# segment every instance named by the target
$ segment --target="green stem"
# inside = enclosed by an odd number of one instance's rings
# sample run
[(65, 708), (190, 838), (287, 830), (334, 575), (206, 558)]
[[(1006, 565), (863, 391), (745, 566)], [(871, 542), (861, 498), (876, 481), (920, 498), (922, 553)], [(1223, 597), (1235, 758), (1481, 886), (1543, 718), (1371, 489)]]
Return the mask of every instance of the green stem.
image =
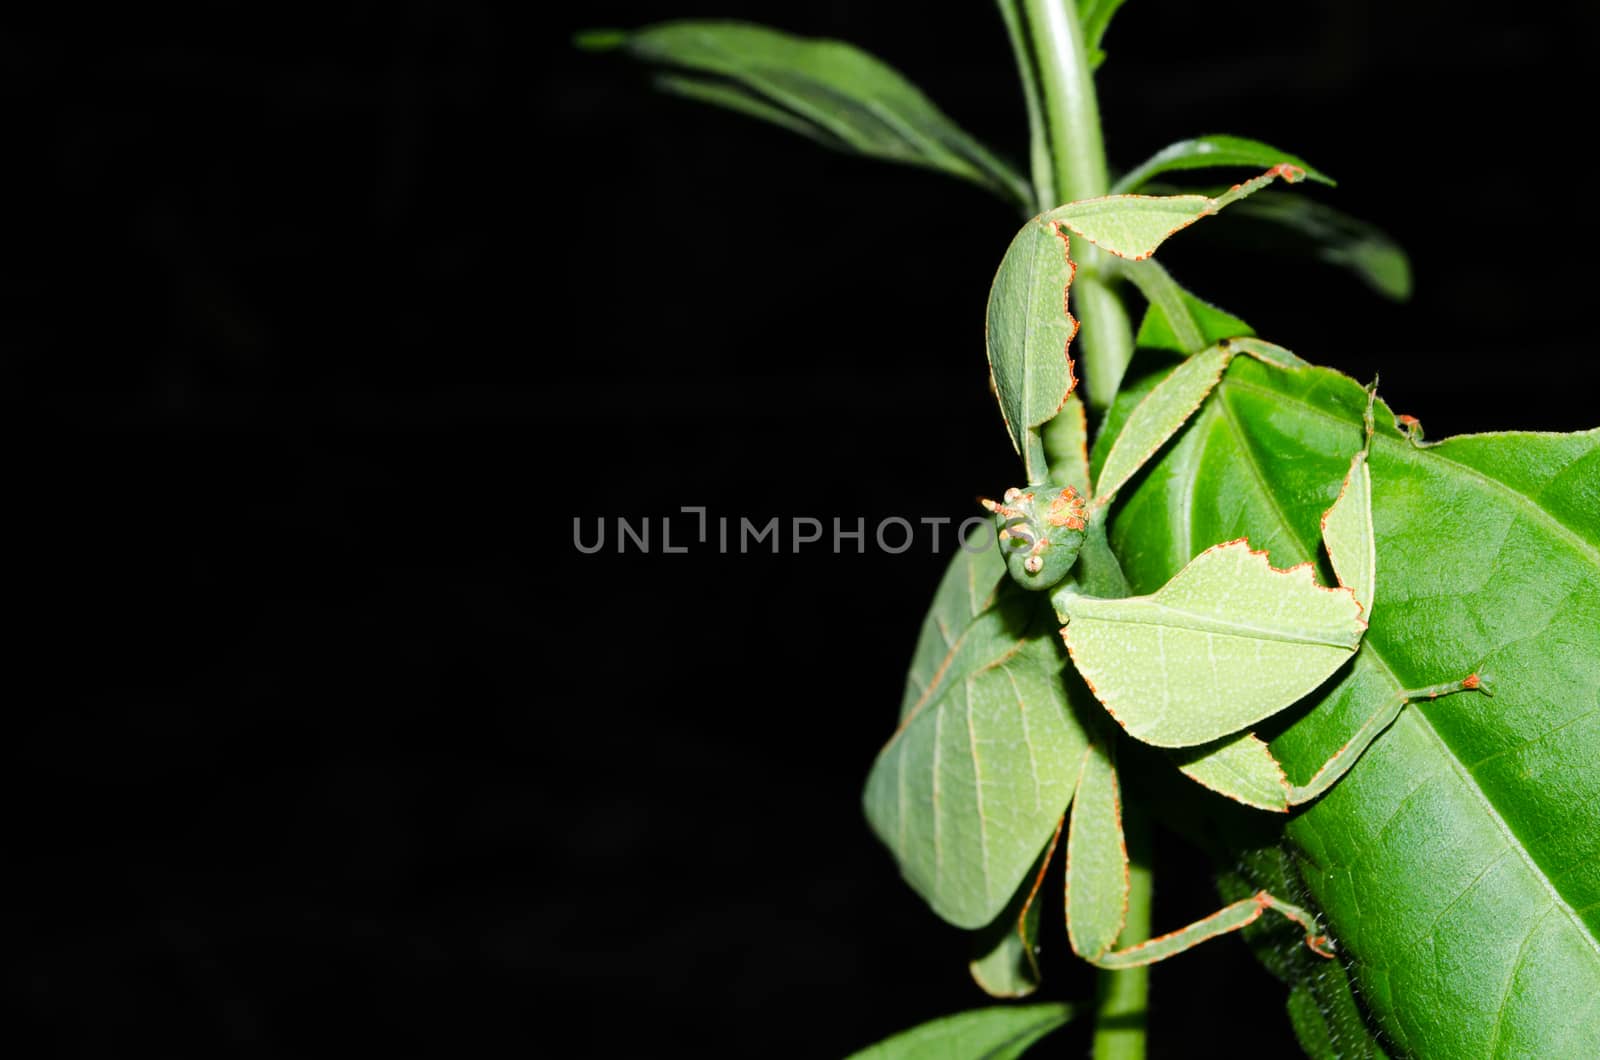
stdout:
[(1186, 353), (1197, 353), (1206, 346), (1203, 334), (1182, 299), (1182, 291), (1164, 267), (1153, 259), (1137, 262), (1122, 262), (1119, 271), (1139, 289), (1149, 304), (1160, 310), (1173, 334)]
[[(1096, 1024), (1092, 1047), (1094, 1060), (1145, 1060), (1146, 1022), (1149, 989), (1148, 966), (1122, 970), (1100, 972), (1097, 987)], [(1153, 880), (1150, 866), (1149, 821), (1137, 804), (1130, 801), (1123, 818), (1129, 857), (1129, 891), (1126, 920), (1116, 945), (1119, 950), (1150, 938)]]
[[(1000, 2), (1022, 64), (1021, 42), (1029, 44), (1032, 69), (1022, 77), (1030, 102), (1030, 127), (1041, 121), (1048, 144), (1049, 173), (1040, 172), (1045, 154), (1034, 135), (1035, 185), (1040, 196), (1051, 193), (1042, 208), (1107, 194), (1108, 172), (1092, 71), (1079, 22), (1076, 0), (1008, 0), (1021, 5), (1020, 27), (1006, 0)], [(1086, 403), (1092, 413), (1102, 413), (1114, 398), (1133, 351), (1133, 334), (1125, 308), (1111, 284), (1113, 277), (1106, 254), (1086, 241), (1078, 239), (1070, 249), (1078, 268), (1070, 294), (1081, 326), (1076, 342), (1085, 380)], [(1145, 1050), (1145, 1004), (1148, 992), (1147, 968), (1099, 972), (1100, 1001), (1094, 1047), (1095, 1060), (1142, 1060)], [(1118, 945), (1130, 945), (1148, 939), (1151, 886), (1147, 848), (1147, 825), (1130, 805), (1130, 850), (1140, 849), (1130, 869), (1129, 913)], [(1059, 417), (1043, 427), (1047, 437), (1056, 423), (1063, 429), (1076, 429)]]
[(1030, 216), (1054, 205), (1055, 188), (1054, 171), (1050, 153), (1050, 140), (1034, 62), (1030, 49), (1028, 34), (1022, 22), (1021, 0), (996, 0), (1005, 24), (1023, 89), (1030, 136), (1030, 169), (1034, 199), (1028, 212)]
[[(1109, 181), (1094, 83), (1074, 0), (1022, 0), (1028, 38), (1032, 46), (1036, 81), (1048, 135), (1053, 199), (1047, 206), (1105, 195)], [(1087, 404), (1092, 412), (1104, 412), (1114, 397), (1132, 353), (1132, 332), (1126, 312), (1111, 284), (1113, 278), (1104, 252), (1080, 239), (1071, 249), (1079, 268), (1071, 291), (1076, 313), (1082, 324), (1077, 343), (1084, 370)]]

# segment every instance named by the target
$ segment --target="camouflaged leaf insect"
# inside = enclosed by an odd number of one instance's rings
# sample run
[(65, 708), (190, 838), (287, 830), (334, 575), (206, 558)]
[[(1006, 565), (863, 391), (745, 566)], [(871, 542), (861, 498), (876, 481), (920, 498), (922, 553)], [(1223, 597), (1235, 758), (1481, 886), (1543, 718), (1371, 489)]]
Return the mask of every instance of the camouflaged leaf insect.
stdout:
[(980, 503), (994, 515), (999, 546), (1005, 557), (1009, 574), (1016, 583), (1028, 589), (1048, 589), (1062, 581), (1075, 563), (1085, 538), (1088, 512), (1085, 500), (1072, 485), (1058, 487), (1043, 486), (1007, 489), (1002, 502), (984, 499)]

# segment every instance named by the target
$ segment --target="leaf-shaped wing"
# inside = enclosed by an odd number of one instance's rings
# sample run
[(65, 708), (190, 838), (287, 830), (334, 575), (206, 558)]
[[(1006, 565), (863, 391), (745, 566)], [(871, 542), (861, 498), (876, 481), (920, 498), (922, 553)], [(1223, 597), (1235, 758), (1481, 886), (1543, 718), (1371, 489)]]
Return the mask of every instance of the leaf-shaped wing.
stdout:
[(1214, 197), (1196, 194), (1167, 196), (1111, 195), (1069, 203), (1046, 212), (1040, 217), (1045, 221), (1058, 223), (1112, 254), (1137, 261), (1149, 257), (1169, 236), (1201, 219), (1249, 196), (1280, 178), (1292, 183), (1302, 180), (1305, 173), (1297, 167), (1285, 164), (1277, 166)]
[(1005, 908), (1054, 831), (1071, 797), (1087, 742), (1067, 700), (1061, 672), (1065, 663), (1045, 612), (1020, 589), (977, 618), (965, 633), (965, 647), (938, 684), (904, 719), (873, 765), (863, 799), (869, 824), (894, 855), (906, 879), (942, 918), (972, 930), (989, 924)]
[[(986, 321), (986, 347), (996, 394), (1016, 451), (1028, 457), (1028, 432), (1055, 417), (1077, 384), (1068, 347), (1077, 330), (1077, 322), (1068, 309), (1067, 293), (1075, 268), (1069, 259), (1068, 237), (1056, 225), (1036, 219), (1025, 224), (1012, 241), (998, 269), (989, 296)], [(1031, 482), (1042, 481), (1044, 468), (1029, 468)]]
[(1216, 345), (1183, 361), (1140, 401), (1122, 427), (1102, 467), (1094, 493), (1096, 504), (1103, 505), (1173, 436), (1199, 407), (1218, 381), (1232, 356), (1232, 349)]
[[(957, 676), (965, 671), (960, 658), (964, 650), (983, 650), (984, 631), (972, 629), (975, 618), (991, 609), (1006, 569), (991, 527), (979, 525), (957, 550), (940, 582), (921, 629), (908, 672), (900, 714), (902, 721), (925, 700), (938, 693), (945, 676)], [(1001, 617), (996, 613), (993, 621), (998, 623)]]
[(1113, 717), (1135, 738), (1157, 746), (1182, 747), (1204, 743), (1238, 731), (1281, 710), (1316, 688), (1356, 652), (1364, 625), (1353, 593), (1318, 585), (1309, 565), (1279, 571), (1242, 539), (1205, 550), (1154, 594), (1120, 599), (1100, 599), (1065, 590), (1054, 601), (1066, 625), (1062, 632), (1075, 666)]

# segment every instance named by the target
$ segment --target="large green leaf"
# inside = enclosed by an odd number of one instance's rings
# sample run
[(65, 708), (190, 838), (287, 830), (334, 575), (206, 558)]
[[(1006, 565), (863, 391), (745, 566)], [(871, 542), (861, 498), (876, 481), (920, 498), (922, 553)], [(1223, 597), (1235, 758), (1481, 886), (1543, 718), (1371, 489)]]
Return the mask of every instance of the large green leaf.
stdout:
[[(1300, 1046), (1312, 1060), (1382, 1060), (1386, 1055), (1360, 1010), (1343, 966), (1315, 954), (1303, 944), (1303, 936), (1297, 924), (1282, 918), (1265, 918), (1243, 930), (1248, 944), (1271, 973), (1292, 987), (1285, 1006)], [(1306, 902), (1292, 854), (1276, 843), (1229, 850), (1231, 867), (1218, 878), (1219, 890), (1224, 900), (1236, 901), (1262, 889)], [(1234, 831), (1224, 823), (1224, 835)]]
[(1068, 236), (1054, 224), (1036, 218), (1024, 224), (1007, 249), (992, 283), (986, 314), (986, 349), (996, 396), (1015, 448), (1024, 456), (1030, 484), (1044, 480), (1045, 467), (1035, 467), (1037, 446), (1030, 447), (1030, 433), (1062, 411), (1077, 382), (1068, 348), (1079, 326), (1069, 310), (1067, 292), (1076, 268), (1069, 259)]
[(1072, 1007), (1058, 1002), (1017, 1006), (993, 1006), (942, 1018), (920, 1025), (853, 1054), (846, 1060), (1014, 1060), (1040, 1039), (1069, 1021), (1072, 1015)]
[[(1393, 1042), (1417, 1056), (1600, 1056), (1600, 748), (1600, 431), (1566, 435), (1491, 433), (1419, 448), (1395, 429), (1382, 403), (1370, 452), (1378, 574), (1372, 621), (1354, 665), (1271, 745), (1295, 782), (1303, 783), (1383, 700), (1401, 689), (1458, 679), (1480, 666), (1496, 680), (1496, 697), (1456, 696), (1410, 706), (1331, 792), (1292, 819), (1287, 833), (1304, 858), (1304, 876), (1369, 1007)], [(1212, 544), (1246, 535), (1279, 565), (1316, 561), (1320, 521), (1362, 440), (1366, 393), (1356, 382), (1326, 369), (1287, 370), (1237, 359), (1204, 409), (1121, 501), (1111, 536), (1136, 591), (1155, 589)]]
[(1118, 180), (1113, 188), (1113, 192), (1134, 192), (1159, 175), (1173, 171), (1218, 168), (1244, 168), (1263, 169), (1282, 163), (1289, 163), (1304, 171), (1307, 178), (1332, 186), (1334, 181), (1298, 157), (1256, 140), (1226, 135), (1207, 135), (1174, 143), (1162, 149)]
[(957, 126), (920, 91), (893, 68), (860, 49), (840, 41), (802, 37), (753, 24), (730, 21), (683, 20), (632, 31), (594, 31), (579, 36), (579, 44), (594, 51), (620, 47), (641, 60), (693, 72), (694, 76), (674, 75), (662, 85), (669, 91), (770, 121), (834, 147), (879, 158), (933, 168), (979, 184), (1023, 206), (1031, 206), (1032, 190), (1017, 172)]
[(956, 633), (950, 656), (939, 678), (917, 698), (874, 763), (863, 799), (870, 826), (895, 856), (904, 877), (941, 917), (960, 927), (975, 929), (990, 924), (1008, 904), (1057, 826), (1071, 798), (1088, 742), (1069, 705), (1061, 674), (1065, 661), (1048, 605), (1007, 580), (993, 605)]

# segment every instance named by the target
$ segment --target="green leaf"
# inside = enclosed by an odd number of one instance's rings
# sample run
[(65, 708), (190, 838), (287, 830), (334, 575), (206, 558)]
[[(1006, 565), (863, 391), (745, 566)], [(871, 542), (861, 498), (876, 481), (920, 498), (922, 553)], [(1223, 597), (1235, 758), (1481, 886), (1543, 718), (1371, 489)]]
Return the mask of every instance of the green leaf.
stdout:
[[(1409, 706), (1330, 792), (1291, 819), (1287, 834), (1306, 860), (1305, 878), (1366, 1001), (1388, 1036), (1408, 1054), (1454, 1056), (1600, 1056), (1600, 770), (1600, 517), (1600, 431), (1561, 435), (1498, 432), (1419, 447), (1391, 426), (1390, 410), (1380, 407), (1370, 454), (1379, 579), (1372, 621), (1354, 665), (1270, 745), (1294, 782), (1303, 783), (1380, 703), (1403, 689), (1459, 679), (1481, 666), (1495, 678), (1495, 697), (1453, 696)], [(1282, 565), (1316, 560), (1320, 520), (1362, 439), (1366, 394), (1360, 384), (1327, 369), (1274, 370), (1242, 358), (1232, 364), (1207, 405), (1119, 504), (1111, 539), (1137, 592), (1161, 585), (1202, 548), (1246, 534)]]
[(1014, 1060), (1035, 1043), (1070, 1020), (1073, 1014), (1071, 1006), (1057, 1002), (1017, 1006), (992, 1006), (938, 1019), (915, 1027), (853, 1054), (846, 1060)]
[(943, 576), (922, 625), (908, 673), (899, 717), (901, 722), (926, 699), (938, 693), (943, 680), (963, 673), (965, 665), (960, 659), (964, 645), (969, 651), (980, 643), (982, 633), (964, 640), (977, 616), (990, 610), (1007, 569), (990, 526), (976, 526), (956, 551)]
[(836, 150), (849, 150), (846, 145), (825, 130), (765, 101), (759, 96), (727, 81), (662, 73), (654, 79), (655, 86), (664, 93), (732, 110), (784, 128)]
[(975, 930), (991, 923), (1011, 899), (1060, 820), (1071, 797), (1087, 741), (1070, 707), (1062, 678), (1064, 660), (1047, 608), (1035, 597), (1007, 582), (994, 605), (956, 633), (944, 671), (910, 710), (873, 765), (863, 798), (869, 824), (894, 855), (905, 878), (941, 917), (958, 926)]
[[(1055, 225), (1035, 219), (1026, 223), (1011, 242), (993, 281), (987, 307), (986, 346), (994, 388), (1008, 430), (1018, 452), (1029, 458), (1029, 432), (1057, 416), (1077, 384), (1068, 347), (1077, 330), (1077, 322), (1068, 310), (1067, 293), (1075, 268), (1070, 261), (1067, 238)], [(1029, 484), (1042, 481), (1046, 470), (1027, 459)]]
[(976, 940), (976, 955), (968, 966), (973, 978), (986, 993), (999, 998), (1020, 998), (1033, 994), (1042, 979), (1037, 957), (1042, 905), (1037, 899), (1044, 876), (1058, 843), (1063, 822), (1058, 822), (1057, 830), (1031, 873), (1003, 913), (987, 928), (980, 932)]
[(1291, 184), (1303, 179), (1304, 173), (1293, 166), (1275, 166), (1263, 174), (1235, 186), (1216, 196), (1194, 194), (1163, 196), (1131, 195), (1112, 195), (1069, 203), (1046, 212), (1039, 219), (1057, 222), (1113, 255), (1138, 261), (1149, 257), (1169, 236), (1193, 223), (1253, 194), (1280, 177)]
[(1322, 518), (1321, 529), (1330, 560), (1340, 584), (1351, 589), (1362, 608), (1364, 616), (1370, 621), (1376, 586), (1376, 554), (1371, 500), (1372, 486), (1366, 451), (1359, 451), (1354, 456), (1338, 497)]
[(1180, 364), (1140, 401), (1122, 427), (1101, 469), (1094, 493), (1096, 504), (1104, 504), (1172, 437), (1198, 408), (1217, 383), (1232, 357), (1232, 349), (1218, 345), (1192, 356)]
[(1350, 591), (1317, 585), (1310, 564), (1279, 571), (1242, 539), (1206, 549), (1153, 594), (1123, 599), (1097, 599), (1066, 589), (1053, 600), (1066, 626), (1063, 632), (1074, 665), (1113, 717), (1136, 739), (1159, 747), (1184, 747), (1212, 741), (1271, 716), (1313, 690), (1353, 655), (1361, 639), (1360, 608)]
[(1135, 346), (1142, 349), (1159, 350), (1187, 355), (1215, 344), (1222, 339), (1255, 335), (1254, 330), (1241, 319), (1197, 297), (1179, 285), (1155, 261), (1138, 263), (1126, 272), (1148, 299), (1149, 304), (1136, 336)]
[(1087, 958), (1096, 958), (1112, 949), (1124, 927), (1130, 884), (1128, 862), (1122, 824), (1114, 738), (1102, 730), (1089, 752), (1081, 773), (1069, 825), (1067, 855), (1066, 896), (1067, 924), (1072, 951)]
[(1105, 53), (1101, 46), (1106, 31), (1113, 17), (1126, 0), (1077, 0), (1078, 16), (1091, 69), (1098, 67), (1105, 60)]
[[(1379, 295), (1395, 301), (1407, 301), (1413, 289), (1412, 273), (1408, 257), (1398, 243), (1380, 228), (1327, 205), (1302, 196), (1268, 192), (1242, 204), (1236, 215), (1242, 223), (1235, 234), (1246, 239), (1264, 225), (1272, 225), (1299, 238), (1295, 243), (1281, 249), (1308, 254), (1326, 263), (1350, 270)], [(1253, 249), (1275, 249), (1257, 237), (1250, 240)]]
[[(1360, 1011), (1343, 965), (1317, 956), (1304, 946), (1298, 926), (1283, 919), (1264, 918), (1244, 930), (1245, 941), (1269, 972), (1292, 987), (1286, 1006), (1297, 1039), (1308, 1056), (1333, 1060), (1383, 1060), (1386, 1055)], [(1295, 902), (1308, 902), (1292, 857), (1277, 841), (1259, 845), (1242, 841), (1252, 829), (1242, 829), (1224, 815), (1221, 832), (1230, 849), (1229, 868), (1219, 877), (1218, 888), (1224, 900), (1237, 900), (1262, 889), (1289, 895)]]
[(1280, 164), (1289, 164), (1303, 171), (1308, 179), (1332, 186), (1336, 182), (1298, 157), (1256, 140), (1226, 135), (1207, 135), (1174, 143), (1162, 149), (1118, 180), (1112, 190), (1117, 193), (1135, 192), (1158, 175), (1172, 171), (1219, 168), (1247, 168), (1259, 170)]
[(1184, 773), (1202, 785), (1244, 804), (1268, 811), (1285, 812), (1289, 809), (1290, 786), (1282, 767), (1273, 756), (1267, 744), (1250, 732), (1195, 747), (1175, 750), (1169, 754)]
[(691, 71), (704, 77), (669, 79), (663, 86), (672, 92), (770, 121), (833, 147), (883, 159), (939, 170), (986, 187), (1023, 207), (1031, 207), (1031, 186), (1012, 168), (954, 124), (922, 92), (886, 63), (851, 45), (834, 40), (802, 37), (749, 23), (687, 20), (665, 23), (635, 31), (593, 31), (579, 35), (578, 44), (590, 50), (623, 49), (640, 60)]

